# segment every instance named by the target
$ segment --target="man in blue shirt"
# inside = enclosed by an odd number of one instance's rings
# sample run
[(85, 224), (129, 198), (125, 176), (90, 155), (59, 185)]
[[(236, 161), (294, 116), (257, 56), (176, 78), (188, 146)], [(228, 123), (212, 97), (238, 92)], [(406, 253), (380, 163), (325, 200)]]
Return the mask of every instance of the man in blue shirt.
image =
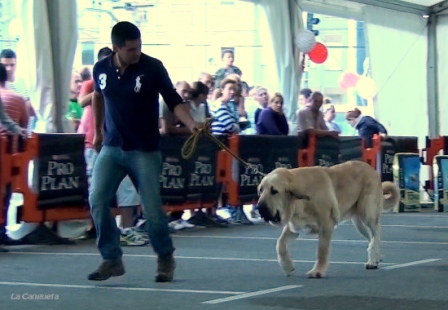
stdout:
[(100, 151), (93, 170), (89, 201), (98, 236), (97, 244), (103, 260), (99, 268), (88, 276), (88, 280), (101, 281), (114, 276), (120, 276), (125, 273), (119, 239), (120, 234), (110, 208), (115, 200), (115, 195), (120, 183), (128, 174), (140, 194), (145, 216), (148, 222), (148, 234), (153, 247), (158, 256), (156, 282), (172, 282), (175, 266), (173, 254), (174, 250), (172, 240), (169, 234), (168, 221), (162, 207), (159, 178), (161, 173), (162, 157), (159, 148), (160, 133), (158, 128), (159, 110), (158, 97), (160, 93), (168, 106), (192, 132), (197, 130), (197, 125), (191, 117), (188, 104), (182, 104), (182, 99), (176, 92), (162, 62), (141, 52), (141, 34), (136, 26), (128, 22), (119, 22), (113, 27), (111, 35), (114, 53), (95, 64), (93, 71), (94, 86), (95, 90), (92, 100), (92, 105), (95, 122), (94, 146)]

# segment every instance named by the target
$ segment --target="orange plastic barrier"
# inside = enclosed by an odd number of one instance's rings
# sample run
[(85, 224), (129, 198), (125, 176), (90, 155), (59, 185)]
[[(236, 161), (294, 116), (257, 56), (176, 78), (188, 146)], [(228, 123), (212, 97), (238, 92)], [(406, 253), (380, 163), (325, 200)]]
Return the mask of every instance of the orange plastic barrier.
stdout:
[(41, 223), (47, 221), (59, 221), (81, 219), (86, 219), (90, 218), (90, 211), (87, 206), (75, 207), (62, 206), (49, 209), (41, 210), (38, 204), (38, 195), (28, 186), (28, 169), (30, 161), (31, 161), (39, 156), (39, 140), (38, 135), (34, 134), (26, 140), (25, 152), (12, 155), (12, 167), (17, 170), (18, 174), (13, 176), (12, 181), (13, 192), (22, 193), (24, 198), (24, 204), (22, 208), (20, 220), (27, 222)]
[(430, 172), (430, 176), (429, 180), (427, 180), (425, 185), (427, 189), (434, 189), (434, 185), (433, 168), (432, 170), (433, 165), (433, 161), (435, 156), (439, 155), (439, 152), (443, 151), (443, 155), (447, 155), (448, 143), (448, 137), (444, 136), (433, 139), (426, 138), (426, 148), (422, 149), (422, 159), (425, 164), (431, 166)]
[[(228, 204), (238, 206), (257, 202), (257, 187), (263, 176), (257, 172), (268, 173), (278, 167), (292, 168), (319, 165), (331, 165), (344, 161), (360, 158), (376, 169), (381, 148), (381, 139), (375, 135), (371, 149), (366, 147), (360, 140), (347, 137), (334, 138), (330, 137), (318, 137), (312, 132), (306, 139), (306, 148), (302, 144), (303, 137), (291, 136), (249, 136), (235, 135), (223, 138), (232, 152), (241, 157), (249, 166), (244, 165), (227, 152), (220, 150), (208, 140), (201, 140), (196, 154), (189, 160), (181, 159), (180, 150), (185, 137), (163, 138), (162, 149), (165, 167), (161, 177), (162, 198), (165, 211), (178, 211), (215, 207), (221, 187)], [(28, 185), (28, 167), (31, 160), (41, 159), (40, 146), (46, 151), (59, 137), (33, 134), (26, 142), (25, 152), (8, 155), (5, 138), (0, 139), (0, 157), (1, 163), (0, 185), (3, 193), (5, 184), (12, 183), (13, 191), (24, 194), (24, 205), (20, 213), (20, 220), (27, 222), (59, 221), (90, 218), (90, 211), (85, 205), (77, 206), (55, 205), (51, 197), (46, 200)], [(434, 141), (427, 151), (427, 162), (432, 165), (432, 159), (445, 145), (440, 139)], [(46, 160), (55, 153), (45, 152)], [(47, 202), (46, 206), (38, 205)], [(45, 160), (43, 165), (45, 175)], [(113, 213), (118, 213), (116, 208)], [(79, 142), (79, 136), (75, 140)]]
[[(239, 164), (235, 158), (226, 152), (226, 153), (222, 155), (222, 162), (225, 166), (222, 171), (224, 184), (225, 191), (227, 195), (227, 203), (231, 205), (237, 206), (241, 204), (239, 198), (239, 183), (237, 178), (235, 179), (236, 176), (231, 172), (235, 170), (235, 166)], [(228, 140), (229, 145), (228, 146), (231, 151), (235, 154), (239, 153), (239, 135), (232, 135)]]
[(312, 132), (310, 132), (307, 137), (301, 137), (307, 139), (307, 143), (306, 148), (300, 149), (298, 151), (298, 159), (299, 167), (303, 167), (314, 166), (315, 164), (316, 146), (317, 142), (316, 139), (317, 139), (316, 135)]
[(234, 135), (228, 139), (230, 149), (233, 153), (238, 155), (245, 163), (240, 162), (229, 154), (225, 155), (223, 160), (226, 166), (224, 173), (224, 183), (229, 205), (238, 206), (246, 204), (255, 204), (258, 199), (257, 188), (264, 175), (279, 167), (290, 168), (295, 168), (298, 166), (300, 142), (298, 136)]
[(3, 205), (4, 201), (6, 184), (11, 183), (11, 176), (12, 172), (11, 165), (11, 155), (7, 151), (7, 138), (3, 136), (0, 136), (0, 224), (5, 224), (6, 220), (3, 216), (4, 213), (3, 210), (5, 206)]
[(373, 139), (372, 140), (372, 145), (371, 149), (366, 147), (366, 142), (367, 141), (363, 140), (362, 155), (363, 161), (364, 161), (369, 164), (372, 168), (377, 169), (377, 157), (381, 150), (381, 139), (379, 135), (374, 135)]
[(299, 162), (299, 167), (303, 167), (319, 165), (320, 166), (331, 166), (349, 160), (362, 160), (370, 154), (364, 151), (361, 139), (357, 137), (352, 137), (342, 136), (338, 137), (324, 136), (317, 136), (311, 131), (306, 138), (302, 136), (302, 140), (304, 140), (306, 145), (305, 147), (300, 147), (298, 151), (299, 157), (298, 164)]
[[(181, 155), (180, 149), (186, 141), (188, 137), (184, 136), (162, 136), (161, 141), (161, 149), (163, 161), (161, 179), (160, 183), (162, 200), (165, 211), (181, 211), (189, 209), (197, 209), (210, 208), (214, 207), (220, 195), (222, 188), (222, 182), (225, 175), (224, 156), (217, 145), (204, 136), (200, 138), (195, 150), (190, 159), (184, 159)], [(224, 136), (217, 137), (221, 142), (226, 143), (228, 137)]]

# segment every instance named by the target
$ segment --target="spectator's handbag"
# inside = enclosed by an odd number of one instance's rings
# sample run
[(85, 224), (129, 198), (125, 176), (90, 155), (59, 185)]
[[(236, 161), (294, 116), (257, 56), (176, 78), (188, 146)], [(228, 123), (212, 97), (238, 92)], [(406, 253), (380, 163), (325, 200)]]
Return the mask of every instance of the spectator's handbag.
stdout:
[(241, 130), (242, 131), (250, 127), (251, 123), (250, 122), (246, 117), (243, 116), (239, 118), (238, 123), (239, 126)]

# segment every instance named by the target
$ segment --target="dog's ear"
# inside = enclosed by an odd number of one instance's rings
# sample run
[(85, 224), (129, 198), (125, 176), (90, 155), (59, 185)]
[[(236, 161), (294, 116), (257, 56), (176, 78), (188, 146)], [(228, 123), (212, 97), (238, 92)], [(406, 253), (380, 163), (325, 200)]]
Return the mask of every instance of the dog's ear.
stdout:
[(310, 197), (306, 195), (298, 194), (296, 194), (292, 192), (290, 192), (292, 196), (296, 199), (305, 200), (309, 201), (310, 199)]
[(265, 180), (265, 179), (264, 177), (258, 185), (257, 188), (257, 194), (259, 197), (264, 186)]
[(291, 195), (293, 199), (306, 200), (310, 201), (310, 197), (307, 195), (301, 193), (303, 192), (300, 188), (300, 184), (301, 180), (299, 178), (295, 178), (293, 174), (286, 169), (282, 171), (281, 172), (283, 181), (284, 181), (286, 191)]

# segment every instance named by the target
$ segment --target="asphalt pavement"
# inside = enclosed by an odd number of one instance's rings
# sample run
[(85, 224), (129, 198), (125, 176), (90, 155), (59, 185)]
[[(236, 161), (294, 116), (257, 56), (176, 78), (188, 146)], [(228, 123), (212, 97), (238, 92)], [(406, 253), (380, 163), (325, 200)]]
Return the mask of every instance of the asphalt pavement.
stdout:
[(101, 260), (93, 240), (80, 241), (75, 245), (47, 246), (43, 245), (9, 246), (10, 253), (0, 253), (0, 309), (77, 309), (226, 309), (293, 309), (312, 310), (435, 309), (448, 309), (448, 214), (431, 212), (406, 214), (384, 214), (382, 221), (382, 263), (379, 270), (366, 270), (364, 264), (367, 260), (367, 242), (360, 236), (351, 223), (343, 223), (335, 231), (331, 245), (331, 261), (326, 279), (308, 279), (304, 274), (313, 267), (317, 246), (316, 235), (301, 234), (291, 247), (292, 255), (296, 263), (296, 273), (289, 278), (284, 275), (276, 259), (275, 244), (282, 229), (265, 223), (257, 223), (253, 225), (232, 225), (227, 228), (195, 228), (178, 232), (173, 235), (176, 251), (177, 270), (173, 283), (154, 283), (156, 258), (150, 246), (124, 248), (127, 274), (102, 282), (89, 282), (85, 277), (97, 267)]

